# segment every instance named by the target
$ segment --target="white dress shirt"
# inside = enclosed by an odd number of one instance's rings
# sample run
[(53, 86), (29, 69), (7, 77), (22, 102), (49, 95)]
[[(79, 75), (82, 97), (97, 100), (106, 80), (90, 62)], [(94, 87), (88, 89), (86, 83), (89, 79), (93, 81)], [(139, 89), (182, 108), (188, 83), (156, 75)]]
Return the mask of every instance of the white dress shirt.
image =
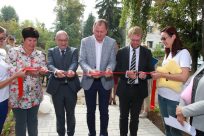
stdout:
[(102, 52), (102, 48), (103, 42), (99, 43), (95, 38), (95, 42), (96, 56), (96, 68), (95, 69), (100, 71), (100, 65)]
[[(139, 47), (134, 50), (136, 50), (135, 54), (136, 52), (136, 71), (138, 72), (139, 56), (140, 48), (141, 47)], [(130, 49), (129, 62), (129, 70), (131, 66), (131, 62), (133, 53), (133, 49), (131, 45), (130, 44)], [(136, 78), (135, 83), (136, 84), (138, 84), (138, 78)]]

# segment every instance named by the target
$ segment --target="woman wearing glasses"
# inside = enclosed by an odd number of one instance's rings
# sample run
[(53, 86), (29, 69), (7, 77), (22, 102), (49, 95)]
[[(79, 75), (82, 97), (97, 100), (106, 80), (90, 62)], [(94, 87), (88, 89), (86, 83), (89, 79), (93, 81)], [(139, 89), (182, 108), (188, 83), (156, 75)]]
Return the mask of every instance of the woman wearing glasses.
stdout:
[[(164, 78), (166, 81), (171, 80), (183, 83), (188, 79), (191, 67), (192, 60), (191, 59), (190, 52), (189, 54), (188, 50), (183, 48), (183, 45), (175, 28), (171, 26), (166, 26), (161, 32), (161, 40), (165, 47), (165, 56), (162, 63), (163, 66), (167, 64), (171, 60), (175, 61), (182, 72), (174, 74), (167, 72), (165, 73), (156, 71), (152, 73), (152, 78), (157, 79)], [(162, 86), (164, 87), (159, 87), (157, 88), (158, 92), (158, 101), (160, 109), (161, 114), (163, 118), (171, 116), (176, 117), (176, 107), (179, 103), (181, 90), (175, 90), (171, 88)], [(182, 135), (181, 131), (178, 130), (165, 124), (164, 123), (166, 134), (168, 136), (180, 136)]]
[(13, 75), (14, 76), (9, 77), (8, 69), (10, 66), (5, 61), (6, 56), (6, 52), (3, 48), (4, 44), (5, 44), (6, 30), (2, 27), (0, 25), (0, 136), (3, 128), (3, 125), (7, 116), (8, 110), (8, 106), (9, 90), (9, 86), (8, 86), (12, 81), (13, 80), (20, 76), (24, 76), (25, 74), (25, 72), (21, 71), (18, 72)]

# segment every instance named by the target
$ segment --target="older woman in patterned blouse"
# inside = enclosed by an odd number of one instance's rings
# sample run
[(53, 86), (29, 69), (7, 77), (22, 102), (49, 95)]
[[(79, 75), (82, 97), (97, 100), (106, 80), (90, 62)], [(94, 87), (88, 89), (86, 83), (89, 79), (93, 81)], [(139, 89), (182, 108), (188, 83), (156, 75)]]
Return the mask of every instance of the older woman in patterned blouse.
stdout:
[(39, 35), (38, 31), (31, 27), (27, 27), (22, 30), (23, 41), (23, 45), (10, 49), (8, 53), (8, 62), (10, 62), (13, 67), (10, 70), (12, 74), (20, 69), (31, 68), (25, 73), (27, 74), (23, 80), (21, 96), (19, 95), (20, 93), (20, 88), (18, 85), (21, 83), (14, 81), (12, 84), (10, 90), (10, 101), (12, 108), (16, 121), (15, 129), (16, 135), (17, 136), (26, 136), (26, 127), (28, 130), (28, 135), (31, 136), (37, 136), (38, 132), (37, 128), (38, 122), (37, 115), (40, 103), (42, 100), (43, 95), (41, 81), (39, 76), (45, 74), (47, 70), (46, 67), (46, 63), (45, 58), (42, 52), (35, 49)]

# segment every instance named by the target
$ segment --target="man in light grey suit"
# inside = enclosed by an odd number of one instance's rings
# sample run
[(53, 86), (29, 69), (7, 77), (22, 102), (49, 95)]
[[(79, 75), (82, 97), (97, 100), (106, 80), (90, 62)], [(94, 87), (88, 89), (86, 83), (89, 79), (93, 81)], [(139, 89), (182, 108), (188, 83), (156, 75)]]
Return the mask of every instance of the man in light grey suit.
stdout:
[(78, 67), (78, 49), (69, 46), (68, 43), (69, 39), (68, 34), (64, 31), (61, 30), (56, 33), (56, 35), (55, 39), (57, 46), (48, 50), (48, 69), (53, 72), (50, 76), (47, 88), (47, 92), (52, 95), (52, 98), (55, 110), (56, 116), (57, 130), (58, 136), (65, 136), (65, 117), (66, 115), (67, 127), (67, 135), (69, 136), (73, 136), (75, 131), (75, 109), (77, 98), (77, 93), (80, 89), (80, 84), (79, 79), (76, 73), (76, 71)]
[(94, 23), (93, 28), (93, 35), (82, 39), (81, 44), (80, 52), (79, 63), (84, 73), (82, 80), (81, 85), (84, 90), (85, 94), (85, 98), (87, 107), (87, 123), (89, 131), (89, 136), (96, 136), (95, 123), (96, 98), (98, 93), (99, 98), (100, 124), (100, 136), (108, 136), (107, 127), (108, 129), (108, 122), (109, 118), (108, 111), (109, 99), (111, 90), (114, 84), (112, 76), (112, 71), (114, 70), (116, 63), (115, 57), (116, 53), (116, 41), (110, 37), (106, 36), (108, 30), (108, 26), (107, 21), (103, 19), (99, 19)]

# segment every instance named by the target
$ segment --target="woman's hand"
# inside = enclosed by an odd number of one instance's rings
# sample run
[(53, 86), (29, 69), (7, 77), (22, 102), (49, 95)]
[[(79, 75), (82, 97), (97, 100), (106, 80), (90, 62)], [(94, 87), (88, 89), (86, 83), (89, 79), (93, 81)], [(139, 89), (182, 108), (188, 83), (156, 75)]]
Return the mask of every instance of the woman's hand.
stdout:
[(24, 70), (20, 70), (14, 74), (15, 79), (16, 78), (21, 77), (25, 77), (26, 73), (26, 71)]
[(160, 72), (155, 71), (150, 73), (152, 74), (151, 75), (153, 79), (158, 79), (162, 77), (162, 73)]
[(177, 106), (176, 110), (177, 120), (182, 124), (180, 125), (184, 125), (184, 121), (186, 121), (186, 119), (183, 114), (182, 112), (182, 108), (179, 106)]
[(41, 67), (39, 68), (38, 68), (40, 76), (41, 75), (43, 75), (47, 73), (48, 71), (49, 70), (45, 67)]
[(146, 73), (142, 71), (140, 71), (139, 74), (139, 78), (144, 80), (145, 78), (146, 80)]

